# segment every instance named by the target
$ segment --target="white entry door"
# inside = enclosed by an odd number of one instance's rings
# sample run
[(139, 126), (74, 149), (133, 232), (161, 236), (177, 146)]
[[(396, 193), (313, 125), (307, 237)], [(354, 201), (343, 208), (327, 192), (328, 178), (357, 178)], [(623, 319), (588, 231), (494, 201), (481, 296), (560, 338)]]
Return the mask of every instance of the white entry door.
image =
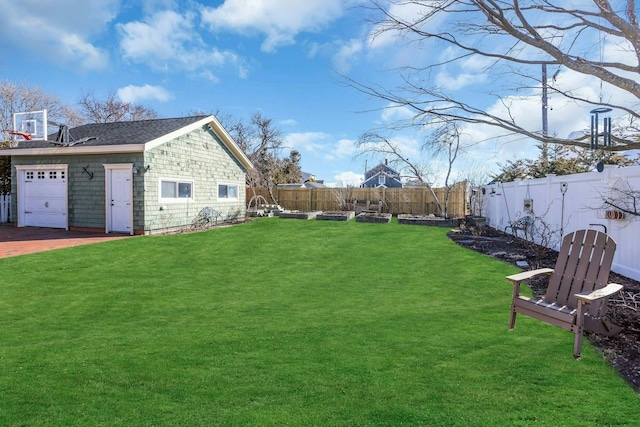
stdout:
[(110, 165), (105, 165), (106, 179), (106, 232), (120, 232), (133, 234), (133, 199), (132, 164), (114, 164)]
[(67, 180), (67, 165), (46, 165), (24, 166), (20, 165), (16, 167), (18, 175), (18, 226), (28, 226), (58, 228), (66, 229), (68, 225)]

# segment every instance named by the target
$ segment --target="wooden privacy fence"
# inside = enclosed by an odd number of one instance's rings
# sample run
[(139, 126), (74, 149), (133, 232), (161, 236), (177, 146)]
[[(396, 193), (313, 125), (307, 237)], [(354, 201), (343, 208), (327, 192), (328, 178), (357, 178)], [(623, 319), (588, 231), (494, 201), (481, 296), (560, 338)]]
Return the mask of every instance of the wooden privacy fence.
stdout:
[[(357, 201), (359, 208), (365, 206), (368, 200), (371, 206), (380, 204), (382, 212), (397, 214), (412, 214), (417, 215), (432, 214), (439, 215), (440, 213), (435, 200), (428, 187), (388, 188), (285, 188), (277, 187), (272, 191), (277, 203), (285, 209), (303, 211), (330, 211), (353, 210), (352, 202)], [(448, 211), (449, 217), (461, 217), (467, 214), (466, 195), (466, 183), (462, 182), (452, 187), (449, 197)], [(269, 203), (274, 202), (266, 188), (246, 188), (247, 203), (256, 195), (264, 197)], [(432, 189), (440, 203), (444, 204), (446, 189), (442, 188)]]

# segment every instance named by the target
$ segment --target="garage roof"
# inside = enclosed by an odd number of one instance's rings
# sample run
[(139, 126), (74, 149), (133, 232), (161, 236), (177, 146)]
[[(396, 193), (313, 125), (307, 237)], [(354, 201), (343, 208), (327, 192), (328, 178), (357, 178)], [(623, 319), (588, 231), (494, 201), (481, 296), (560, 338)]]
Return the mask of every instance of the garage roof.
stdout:
[[(69, 129), (69, 138), (72, 146), (63, 146), (55, 142), (59, 136), (59, 132), (48, 135), (48, 141), (21, 141), (19, 147), (8, 147), (0, 149), (0, 155), (74, 155), (83, 154), (135, 152), (145, 151), (188, 133), (200, 127), (208, 126), (246, 169), (252, 169), (250, 161), (215, 117), (211, 116), (195, 116), (189, 117), (88, 124)], [(73, 144), (85, 139), (82, 143)]]

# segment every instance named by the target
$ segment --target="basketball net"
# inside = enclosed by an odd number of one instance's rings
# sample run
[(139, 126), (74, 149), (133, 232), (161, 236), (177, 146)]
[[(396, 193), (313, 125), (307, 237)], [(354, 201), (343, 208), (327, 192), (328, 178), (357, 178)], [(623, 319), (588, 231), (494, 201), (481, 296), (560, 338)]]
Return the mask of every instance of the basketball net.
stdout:
[(8, 130), (6, 130), (2, 132), (10, 135), (10, 138), (9, 143), (11, 148), (15, 148), (18, 147), (18, 146), (20, 139), (15, 137), (17, 136), (21, 137), (23, 139), (28, 141), (32, 139), (32, 137), (31, 133), (18, 131)]

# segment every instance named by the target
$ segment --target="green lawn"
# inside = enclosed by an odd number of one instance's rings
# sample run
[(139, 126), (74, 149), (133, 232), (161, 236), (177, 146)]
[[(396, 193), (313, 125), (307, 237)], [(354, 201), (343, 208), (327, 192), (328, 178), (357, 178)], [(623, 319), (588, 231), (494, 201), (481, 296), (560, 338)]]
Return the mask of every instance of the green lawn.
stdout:
[(453, 425), (639, 425), (640, 398), (587, 343), (580, 361), (572, 358), (573, 335), (520, 315), (515, 332), (507, 331), (511, 286), (503, 276), (516, 272), (516, 268), (454, 245), (446, 236), (447, 229), (392, 224), (290, 220), (270, 218), (238, 226), (185, 235), (140, 237), (0, 260), (0, 426), (74, 425), (224, 426)]

